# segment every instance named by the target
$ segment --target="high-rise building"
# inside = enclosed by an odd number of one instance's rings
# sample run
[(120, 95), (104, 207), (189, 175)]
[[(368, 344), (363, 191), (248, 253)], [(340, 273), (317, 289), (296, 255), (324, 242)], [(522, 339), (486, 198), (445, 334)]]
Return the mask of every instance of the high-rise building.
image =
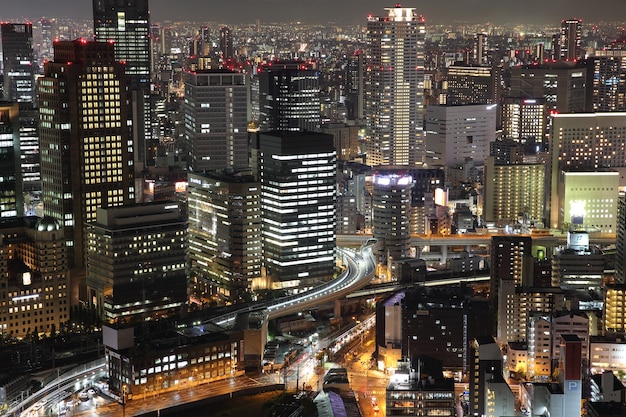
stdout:
[(411, 192), (413, 180), (409, 172), (401, 168), (381, 167), (373, 173), (373, 201), (372, 205), (373, 225), (373, 237), (383, 242), (377, 255), (379, 263), (389, 265), (388, 259), (398, 260), (409, 256), (410, 240), (410, 226)]
[(535, 99), (529, 98), (505, 97), (502, 106), (502, 137), (505, 139), (511, 139), (522, 144), (533, 144), (542, 145), (546, 140), (548, 114), (544, 98)]
[(331, 278), (334, 268), (336, 205), (336, 153), (331, 135), (321, 133), (276, 131), (266, 133), (258, 132), (253, 139), (255, 151), (255, 167), (260, 177), (261, 189), (263, 256), (267, 276), (275, 287), (308, 287), (319, 281)]
[(43, 63), (49, 60), (53, 59), (53, 43), (55, 38), (54, 33), (56, 20), (44, 19), (39, 20), (40, 38), (40, 43), (37, 51), (37, 61), (39, 65), (43, 66)]
[(115, 46), (115, 59), (125, 63), (125, 73), (131, 78), (131, 88), (133, 92), (134, 136), (136, 140), (135, 147), (135, 159), (138, 168), (145, 164), (152, 167), (155, 163), (159, 139), (153, 135), (152, 126), (152, 109), (150, 96), (151, 84), (151, 65), (150, 22), (148, 0), (93, 0), (94, 40), (104, 42), (113, 42)]
[(347, 120), (359, 120), (364, 118), (365, 84), (365, 54), (362, 50), (358, 50), (350, 57), (347, 66), (345, 84), (346, 98), (345, 102), (347, 110)]
[(444, 80), (444, 87), (443, 92), (446, 98), (445, 104), (450, 105), (494, 104), (498, 102), (499, 97), (501, 73), (499, 69), (495, 67), (481, 66), (474, 65), (472, 66), (455, 64), (448, 67)]
[[(567, 223), (569, 215), (560, 212), (569, 208), (559, 203), (559, 185), (563, 192), (567, 192), (562, 171), (588, 171), (590, 176), (593, 171), (621, 168), (626, 166), (626, 150), (623, 146), (623, 138), (626, 133), (626, 113), (619, 112), (601, 113), (557, 114), (551, 115), (550, 152), (552, 159), (548, 167), (549, 171), (551, 200), (549, 201), (550, 227), (555, 228), (559, 221), (560, 214)], [(597, 180), (604, 175), (607, 179), (617, 173), (601, 172), (595, 173), (596, 179), (589, 178), (585, 179), (582, 172), (572, 172), (568, 175), (570, 181), (584, 180), (594, 189), (582, 190), (570, 190), (574, 201), (583, 199), (576, 196), (573, 191), (592, 191), (596, 194), (606, 192), (609, 199), (615, 210), (611, 212), (587, 212), (588, 217), (597, 214), (612, 214), (613, 217), (598, 218), (594, 223), (605, 225), (601, 227), (605, 230), (613, 229), (611, 233), (615, 233), (615, 227), (617, 196), (617, 191), (602, 190)], [(587, 132), (586, 143), (581, 144), (580, 132)], [(581, 178), (574, 178), (577, 174)]]
[(531, 250), (532, 240), (530, 236), (514, 235), (509, 236), (492, 236), (491, 241), (491, 252), (490, 256), (491, 264), (491, 279), (490, 298), (497, 299), (500, 282), (505, 281), (511, 281), (516, 285), (520, 286), (526, 283), (530, 276), (532, 269), (532, 259)]
[(261, 131), (317, 131), (321, 122), (320, 87), (320, 72), (313, 68), (312, 64), (302, 61), (273, 61), (258, 68), (260, 127)]
[(0, 23), (0, 32), (2, 51), (2, 59), (4, 79), (4, 92), (3, 96), (5, 100), (23, 103), (32, 103), (35, 101), (34, 80), (34, 70), (35, 66), (33, 47), (33, 32), (31, 23)]
[(233, 42), (233, 38), (231, 30), (228, 26), (224, 26), (220, 28), (220, 45), (221, 59), (226, 60), (235, 58), (235, 54)]
[(488, 43), (488, 35), (485, 33), (477, 33), (474, 37), (473, 53), (472, 56), (473, 64), (478, 65), (484, 65), (488, 64), (488, 57), (487, 53)]
[[(107, 208), (131, 203), (135, 201), (130, 81), (124, 72), (124, 64), (116, 61), (112, 44), (85, 40), (55, 42), (55, 59), (46, 63), (43, 77), (39, 81), (41, 161), (41, 175), (44, 186), (42, 196), (45, 214), (54, 218), (62, 225), (68, 249), (68, 262), (71, 269), (84, 270), (85, 252), (84, 225), (95, 220), (97, 207)], [(78, 274), (73, 277), (73, 302), (77, 302), (79, 288), (85, 288)]]
[(626, 302), (626, 285), (622, 283), (618, 284), (611, 284), (606, 286), (605, 297), (604, 301), (605, 305), (604, 314), (604, 328), (606, 332), (622, 333), (626, 332), (626, 314), (623, 307)]
[(28, 335), (45, 333), (49, 334), (60, 330), (62, 325), (69, 320), (70, 312), (69, 281), (69, 272), (66, 260), (66, 249), (63, 239), (63, 231), (58, 221), (46, 216), (42, 218), (25, 217), (8, 220), (4, 219), (0, 223), (0, 284), (4, 290), (0, 292), (0, 330), (3, 338), (12, 337), (22, 338)]
[(22, 183), (23, 179), (21, 166), (20, 149), (19, 124), (19, 107), (17, 103), (0, 102), (0, 219), (14, 218), (23, 216), (24, 210), (24, 202), (22, 190)]
[(365, 92), (366, 98), (365, 106), (368, 138), (364, 145), (368, 165), (422, 165), (424, 161), (423, 124), (424, 90), (424, 64), (425, 20), (421, 15), (417, 15), (414, 8), (398, 6), (386, 8), (387, 16), (367, 16), (367, 36), (368, 44)]
[(577, 60), (582, 57), (581, 39), (582, 37), (582, 20), (578, 19), (566, 19), (561, 21), (561, 26), (558, 41), (558, 55), (559, 59), (569, 61)]
[(428, 166), (451, 166), (463, 164), (468, 161), (472, 161), (477, 165), (481, 165), (488, 156), (490, 143), (496, 140), (497, 105), (491, 105), (427, 106), (425, 125), (426, 132), (425, 139), (425, 160)]
[(249, 167), (248, 154), (248, 136), (247, 132), (248, 114), (248, 85), (244, 74), (227, 70), (207, 70), (198, 72), (187, 71), (183, 73), (185, 87), (184, 118), (184, 135), (189, 151), (189, 170), (196, 172), (208, 170), (243, 169)]
[(494, 157), (488, 157), (485, 162), (484, 171), (484, 204), (483, 215), (486, 222), (504, 221), (510, 224), (521, 222), (528, 228), (531, 224), (536, 225), (543, 222), (545, 201), (545, 164), (496, 164)]
[(544, 98), (548, 112), (555, 111), (559, 113), (569, 113), (584, 112), (586, 108), (586, 73), (587, 69), (584, 63), (560, 61), (541, 65), (511, 67), (511, 85), (509, 96), (513, 97), (537, 99)]
[(587, 84), (589, 85), (591, 94), (588, 100), (588, 110), (595, 112), (622, 112), (626, 111), (626, 51), (619, 49), (604, 49), (594, 51), (593, 55), (587, 59)]
[(41, 191), (42, 186), (41, 182), (40, 169), (39, 117), (39, 109), (24, 106), (20, 109), (19, 118), (19, 134), (23, 188), (24, 192)]
[(106, 322), (115, 324), (132, 323), (178, 315), (187, 305), (186, 255), (187, 251), (187, 224), (181, 215), (178, 204), (170, 202), (159, 202), (97, 209), (97, 218), (87, 225), (87, 281), (89, 305), (97, 309)]
[(191, 296), (206, 303), (212, 297), (236, 300), (254, 286), (263, 286), (258, 282), (261, 275), (261, 186), (251, 175), (210, 172), (200, 173), (193, 172), (188, 174), (189, 262)]

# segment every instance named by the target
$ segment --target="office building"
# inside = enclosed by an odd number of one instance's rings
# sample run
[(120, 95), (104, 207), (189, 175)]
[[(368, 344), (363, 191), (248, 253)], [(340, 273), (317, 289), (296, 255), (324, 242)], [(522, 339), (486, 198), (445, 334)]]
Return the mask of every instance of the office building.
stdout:
[(478, 65), (484, 65), (488, 64), (488, 53), (487, 55), (488, 47), (488, 35), (485, 33), (477, 33), (474, 37), (472, 58), (473, 64)]
[(490, 156), (486, 159), (484, 167), (484, 190), (483, 215), (486, 222), (500, 222), (500, 224), (517, 224), (521, 221), (526, 228), (541, 223), (544, 217), (545, 185), (545, 164), (496, 164), (495, 158)]
[(113, 42), (115, 46), (115, 60), (125, 63), (125, 73), (130, 77), (133, 103), (135, 150), (135, 161), (138, 169), (144, 165), (154, 166), (159, 140), (152, 132), (152, 108), (150, 99), (151, 81), (151, 73), (150, 18), (148, 0), (93, 0), (94, 40), (102, 42)]
[(209, 170), (244, 169), (249, 166), (247, 123), (248, 123), (248, 87), (244, 74), (227, 70), (207, 70), (196, 72), (187, 71), (183, 73), (185, 88), (184, 117), (184, 137), (189, 149), (189, 169), (195, 173)]
[[(612, 227), (611, 233), (615, 233), (617, 188), (608, 191), (607, 186), (616, 187), (612, 177), (618, 173), (594, 171), (625, 168), (626, 150), (622, 147), (624, 134), (626, 134), (626, 113), (611, 112), (604, 113), (552, 114), (552, 125), (550, 137), (550, 154), (552, 158), (549, 165), (549, 177), (551, 182), (550, 227), (557, 228), (560, 214), (567, 223), (572, 220), (563, 212), (568, 209), (568, 205), (562, 205), (558, 200), (565, 198), (559, 192), (567, 193), (564, 180), (569, 180), (573, 186), (581, 181), (587, 182), (587, 190), (577, 190), (578, 194), (582, 191), (590, 192), (598, 198), (609, 198), (612, 208), (596, 207), (603, 212), (590, 212), (591, 207), (586, 207), (587, 216), (604, 215), (594, 219), (594, 223), (605, 225), (600, 228), (606, 231)], [(582, 201), (591, 198), (572, 194), (573, 201)], [(586, 139), (581, 139), (580, 132), (588, 132)], [(600, 181), (609, 181), (604, 187), (598, 187)], [(589, 218), (583, 218), (586, 224), (590, 224)], [(567, 176), (561, 171), (572, 171)], [(578, 183), (577, 188), (585, 185)], [(573, 171), (589, 171), (587, 173)], [(620, 186), (624, 186), (619, 179)]]
[(502, 106), (502, 139), (510, 139), (521, 144), (534, 144), (540, 148), (537, 150), (543, 150), (543, 145), (546, 141), (548, 114), (544, 98), (537, 99), (512, 97), (505, 97)]
[(428, 167), (459, 165), (471, 160), (477, 165), (482, 165), (489, 154), (490, 143), (496, 140), (497, 105), (466, 105), (462, 106), (428, 106), (426, 110), (425, 131), (425, 159)]
[(422, 165), (424, 161), (423, 124), (424, 90), (424, 61), (425, 19), (416, 13), (414, 8), (401, 7), (398, 3), (395, 7), (386, 8), (387, 16), (369, 16), (367, 22), (367, 33), (368, 47), (366, 64), (365, 107), (368, 139), (364, 144), (367, 157), (367, 164), (371, 166), (384, 165)]
[[(556, 190), (557, 206), (551, 209), (551, 224), (556, 224), (565, 230), (572, 229), (586, 229), (603, 233), (612, 234), (616, 233), (618, 197), (620, 173), (616, 171), (601, 171), (591, 172), (569, 171), (560, 171)], [(601, 144), (606, 143), (607, 139), (600, 138)], [(588, 150), (584, 146), (577, 148), (584, 151)]]
[(97, 310), (106, 323), (118, 325), (159, 319), (180, 314), (187, 307), (187, 282), (185, 265), (187, 249), (187, 224), (181, 216), (177, 203), (159, 202), (108, 208), (98, 208), (96, 220), (87, 224), (87, 283), (89, 304)]
[(587, 232), (570, 229), (567, 240), (567, 245), (555, 249), (552, 258), (552, 287), (560, 287), (565, 290), (571, 290), (600, 291), (603, 286), (605, 263), (604, 254), (597, 247), (589, 245), (589, 236)]
[(584, 112), (586, 108), (586, 94), (587, 68), (584, 63), (559, 61), (554, 63), (544, 63), (543, 65), (517, 66), (511, 68), (511, 84), (509, 96), (525, 99), (545, 99), (546, 108), (548, 112), (555, 111), (559, 113), (569, 113)]
[(68, 250), (68, 265), (78, 274), (73, 276), (73, 302), (77, 302), (81, 289), (81, 297), (85, 297), (84, 274), (77, 273), (85, 267), (85, 244), (84, 225), (95, 220), (98, 207), (106, 208), (133, 203), (135, 199), (133, 155), (131, 99), (129, 81), (124, 72), (124, 65), (116, 61), (112, 44), (92, 41), (76, 40), (55, 42), (55, 59), (46, 63), (43, 77), (39, 81), (41, 159), (41, 175), (44, 186), (42, 196), (45, 214), (54, 218), (62, 225)]
[(490, 148), (489, 155), (494, 158), (494, 164), (496, 165), (519, 164), (524, 162), (524, 146), (520, 143), (512, 139), (500, 139), (490, 143)]
[[(626, 371), (626, 341), (623, 337), (623, 330), (612, 331), (607, 328), (607, 334), (603, 336), (591, 336), (589, 343), (589, 369), (592, 374), (601, 373), (607, 371), (611, 371), (616, 373)], [(610, 290), (615, 290), (623, 292), (626, 288), (622, 286), (620, 288), (610, 287)], [(624, 329), (623, 324), (619, 324), (618, 329)], [(625, 301), (622, 293), (622, 306)], [(613, 304), (611, 309), (615, 309), (617, 305)], [(610, 301), (607, 297), (606, 302)]]
[(608, 48), (607, 49), (597, 50), (593, 52), (591, 57), (587, 58), (587, 74), (588, 78), (587, 83), (590, 87), (591, 93), (588, 102), (588, 110), (595, 112), (622, 112), (626, 111), (626, 50)]
[(498, 297), (498, 289), (500, 281), (511, 281), (517, 286), (525, 285), (530, 278), (532, 270), (532, 239), (530, 236), (518, 235), (514, 235), (504, 236), (492, 236), (491, 241), (491, 251), (490, 255), (491, 267), (491, 281), (490, 298), (494, 299)]
[(21, 217), (24, 213), (24, 199), (22, 191), (23, 185), (22, 186), (23, 178), (21, 164), (21, 158), (19, 128), (19, 108), (18, 103), (0, 102), (0, 220), (4, 219)]
[(34, 70), (36, 67), (34, 59), (33, 44), (33, 32), (31, 23), (0, 23), (0, 33), (2, 52), (2, 59), (4, 79), (4, 92), (3, 96), (5, 100), (32, 105), (35, 101), (34, 78)]
[(19, 136), (20, 148), (21, 168), (23, 187), (23, 192), (40, 192), (42, 187), (41, 180), (39, 129), (39, 109), (26, 106), (21, 106), (19, 113)]
[(453, 105), (497, 104), (500, 92), (500, 80), (502, 77), (499, 69), (486, 66), (453, 64), (449, 66), (444, 77), (443, 86), (443, 94), (445, 94), (445, 105)]
[(199, 173), (193, 172), (188, 174), (189, 251), (189, 271), (192, 297), (201, 302), (209, 302), (212, 298), (231, 300), (236, 300), (255, 286), (263, 286), (258, 282), (261, 276), (261, 186), (251, 175), (211, 172)]
[(253, 167), (260, 177), (261, 191), (263, 256), (266, 275), (273, 288), (309, 287), (320, 280), (330, 279), (333, 275), (335, 261), (336, 177), (337, 163), (332, 136), (320, 133), (276, 131), (267, 133), (257, 132), (253, 137)]
[(568, 61), (574, 61), (583, 57), (583, 51), (581, 47), (582, 29), (582, 20), (578, 19), (562, 19), (558, 42), (555, 53), (558, 58), (557, 59)]
[(314, 68), (312, 64), (304, 61), (273, 61), (259, 67), (257, 76), (259, 85), (259, 109), (260, 115), (259, 126), (261, 131), (318, 131), (321, 121), (320, 86), (320, 72)]
[(23, 338), (27, 336), (56, 333), (70, 317), (69, 271), (66, 258), (66, 248), (63, 241), (63, 231), (58, 221), (47, 216), (42, 218), (30, 217), (21, 217), (0, 222), (0, 284), (4, 290), (0, 294), (0, 331), (4, 339), (8, 337)]

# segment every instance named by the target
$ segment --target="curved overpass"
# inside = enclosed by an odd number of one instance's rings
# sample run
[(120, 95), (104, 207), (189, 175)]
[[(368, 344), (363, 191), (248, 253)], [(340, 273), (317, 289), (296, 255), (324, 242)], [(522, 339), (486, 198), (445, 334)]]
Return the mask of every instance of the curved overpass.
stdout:
[(375, 270), (375, 257), (372, 250), (382, 244), (370, 239), (357, 250), (345, 248), (337, 248), (337, 252), (346, 265), (346, 269), (335, 279), (304, 292), (268, 302), (262, 302), (210, 319), (210, 322), (226, 327), (233, 326), (238, 315), (255, 311), (264, 311), (270, 319), (296, 313), (305, 309), (330, 301), (334, 301), (366, 286), (374, 276)]

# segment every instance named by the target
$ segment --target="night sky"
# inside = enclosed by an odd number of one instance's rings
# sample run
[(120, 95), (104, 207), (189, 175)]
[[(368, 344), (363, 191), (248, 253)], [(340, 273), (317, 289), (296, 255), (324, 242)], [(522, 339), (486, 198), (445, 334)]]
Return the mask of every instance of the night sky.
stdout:
[[(150, 0), (150, 6), (153, 22), (187, 20), (227, 23), (251, 23), (257, 18), (264, 22), (277, 22), (300, 21), (307, 23), (364, 23), (368, 14), (383, 15), (385, 7), (393, 7), (394, 1), (367, 0), (164, 0)], [(622, 0), (423, 0), (400, 2), (403, 6), (414, 7), (431, 23), (451, 23), (455, 21), (506, 23), (553, 23), (558, 24), (562, 18), (580, 18), (584, 21), (608, 20), (613, 21), (626, 21), (626, 8)], [(0, 20), (8, 20), (69, 17), (75, 19), (90, 19), (92, 15), (92, 0), (3, 0), (0, 9)]]

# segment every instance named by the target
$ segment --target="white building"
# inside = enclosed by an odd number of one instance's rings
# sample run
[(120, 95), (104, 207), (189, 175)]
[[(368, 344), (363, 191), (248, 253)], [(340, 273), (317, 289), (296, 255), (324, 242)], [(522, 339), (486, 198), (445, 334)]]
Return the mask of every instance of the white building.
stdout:
[(426, 119), (425, 126), (426, 130), (425, 143), (427, 165), (432, 166), (444, 165), (451, 166), (462, 164), (467, 160), (472, 160), (477, 165), (482, 165), (489, 154), (490, 143), (496, 140), (497, 105), (491, 104), (489, 105), (436, 106), (428, 106), (426, 110)]

